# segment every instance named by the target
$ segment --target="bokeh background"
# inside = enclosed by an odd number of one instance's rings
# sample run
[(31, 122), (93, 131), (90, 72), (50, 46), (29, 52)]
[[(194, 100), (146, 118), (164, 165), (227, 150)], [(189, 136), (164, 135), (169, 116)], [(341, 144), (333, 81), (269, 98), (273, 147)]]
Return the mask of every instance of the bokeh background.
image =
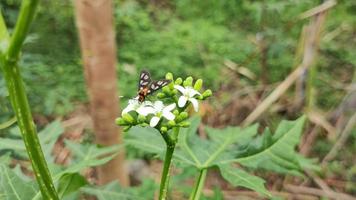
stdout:
[[(149, 70), (155, 79), (163, 77), (166, 72), (171, 72), (178, 76), (202, 77), (206, 88), (213, 89), (214, 95), (207, 104), (203, 104), (200, 112), (205, 124), (216, 127), (239, 125), (273, 89), (285, 79), (302, 60), (299, 53), (303, 27), (309, 23), (310, 18), (300, 19), (301, 14), (323, 2), (319, 0), (273, 0), (267, 1), (239, 0), (171, 0), (116, 0), (114, 8), (118, 64), (117, 68), (119, 93), (121, 97), (121, 107), (130, 98), (136, 95), (138, 74), (144, 68)], [(25, 44), (20, 65), (31, 105), (37, 123), (43, 126), (54, 119), (65, 119), (78, 113), (87, 112), (88, 101), (83, 74), (78, 37), (75, 21), (72, 0), (42, 0), (37, 15)], [(331, 8), (325, 21), (319, 43), (318, 54), (313, 63), (312, 71), (307, 72), (305, 83), (313, 88), (299, 87), (292, 87), (258, 119), (262, 125), (267, 125), (273, 128), (281, 119), (294, 119), (303, 114), (306, 108), (315, 111), (314, 120), (307, 125), (306, 134), (312, 131), (317, 121), (324, 120), (339, 130), (343, 129), (348, 119), (356, 110), (355, 82), (356, 78), (356, 1), (348, 0), (339, 0), (335, 6)], [(335, 159), (329, 162), (323, 178), (336, 190), (356, 195), (356, 156), (356, 132), (353, 128), (349, 138)], [(336, 137), (330, 136), (327, 130), (320, 128), (308, 152), (309, 156), (322, 159), (334, 145)], [(0, 0), (0, 7), (11, 32), (19, 11), (20, 0)], [(4, 121), (13, 115), (7, 95), (4, 79), (0, 73), (0, 121)], [(128, 150), (129, 157), (146, 156), (132, 150)], [(276, 180), (275, 176), (266, 174), (267, 180)], [(91, 134), (89, 130), (82, 134)]]

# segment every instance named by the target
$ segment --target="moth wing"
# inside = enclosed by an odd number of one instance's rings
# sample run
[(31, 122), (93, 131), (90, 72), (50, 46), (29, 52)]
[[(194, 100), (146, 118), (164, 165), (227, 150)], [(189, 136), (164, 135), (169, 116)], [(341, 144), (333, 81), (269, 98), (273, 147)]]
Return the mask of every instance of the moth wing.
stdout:
[(163, 79), (162, 80), (154, 81), (151, 83), (148, 91), (148, 94), (150, 94), (169, 84), (171, 81), (172, 80)]
[(142, 70), (140, 74), (138, 86), (138, 90), (140, 90), (146, 87), (148, 87), (151, 81), (151, 76), (149, 72), (145, 70)]

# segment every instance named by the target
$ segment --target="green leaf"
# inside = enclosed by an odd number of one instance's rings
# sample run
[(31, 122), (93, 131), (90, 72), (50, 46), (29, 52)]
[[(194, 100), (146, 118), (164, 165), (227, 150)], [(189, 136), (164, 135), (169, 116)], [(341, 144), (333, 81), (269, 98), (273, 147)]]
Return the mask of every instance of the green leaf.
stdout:
[[(150, 153), (158, 155), (160, 159), (163, 159), (166, 149), (166, 145), (162, 137), (158, 131), (157, 130), (150, 127), (142, 127), (137, 126), (133, 127), (129, 130), (125, 139), (125, 144), (136, 148), (137, 149)], [(179, 160), (188, 164), (195, 164), (179, 152), (174, 152), (174, 157)], [(170, 132), (166, 133), (170, 135)]]
[(79, 188), (80, 188), (88, 184), (88, 183), (85, 178), (78, 173), (69, 173), (65, 174), (59, 179), (58, 188), (57, 190), (60, 198), (62, 199), (64, 197), (70, 194), (79, 190)]
[(117, 183), (119, 182), (113, 182), (101, 187), (85, 187), (80, 190), (83, 192), (92, 195), (96, 196), (99, 200), (118, 200), (116, 199), (125, 200), (142, 200), (153, 199), (154, 196), (154, 192), (156, 188), (154, 181), (150, 180), (145, 180), (140, 187), (123, 188)]
[[(240, 144), (244, 144), (250, 141), (257, 132), (257, 125), (252, 126), (244, 129), (237, 127), (229, 127), (224, 129), (220, 129), (206, 128), (207, 133), (209, 137), (209, 140), (201, 139), (196, 133), (198, 127), (200, 122), (200, 118), (193, 118), (191, 121), (191, 125), (189, 128), (183, 129), (179, 135), (178, 146), (179, 147), (176, 152), (182, 154), (185, 160), (181, 160), (187, 164), (191, 164), (198, 168), (208, 168), (223, 162), (234, 158), (234, 155), (230, 153), (232, 148)], [(189, 162), (185, 161), (189, 159)]]
[(112, 159), (116, 156), (121, 146), (117, 145), (105, 147), (98, 147), (97, 145), (89, 144), (80, 144), (67, 140), (65, 142), (66, 146), (70, 149), (74, 157), (73, 164), (68, 167), (62, 171), (54, 175), (54, 181), (58, 180), (61, 176), (67, 173), (76, 173), (86, 168), (101, 165), (106, 163)]
[(30, 199), (37, 193), (38, 189), (36, 182), (32, 181), (26, 181), (20, 178), (16, 173), (6, 166), (2, 164), (0, 166), (0, 199), (5, 200), (19, 200)]
[[(43, 130), (38, 133), (38, 137), (39, 137), (43, 152), (47, 161), (53, 161), (52, 151), (55, 143), (60, 135), (62, 134), (64, 130), (59, 121), (54, 121), (46, 126)], [(14, 128), (16, 129), (12, 129), (9, 131), (15, 133), (15, 138), (0, 138), (0, 150), (12, 150), (19, 156), (27, 158), (27, 154), (25, 146), (22, 139), (17, 137), (16, 137), (18, 132), (19, 134), (18, 128)]]
[(261, 195), (268, 196), (270, 197), (271, 195), (266, 189), (264, 186), (265, 181), (262, 179), (256, 176), (250, 174), (243, 170), (239, 168), (237, 168), (227, 165), (218, 165), (219, 168), (221, 173), (225, 180), (229, 181), (233, 186), (241, 186), (255, 191), (261, 194)]
[(0, 130), (3, 129), (5, 129), (9, 127), (17, 121), (16, 117), (14, 117), (10, 119), (5, 122), (2, 122), (0, 125)]
[(317, 166), (313, 165), (311, 160), (304, 158), (294, 150), (299, 142), (305, 120), (304, 116), (295, 121), (282, 121), (278, 127), (275, 134), (272, 137), (268, 130), (261, 136), (257, 138), (241, 151), (236, 153), (238, 158), (230, 161), (237, 162), (246, 167), (255, 168), (260, 168), (277, 172), (282, 173), (287, 173), (295, 175), (302, 175), (299, 171), (304, 168), (317, 169)]
[(157, 130), (150, 127), (143, 127), (135, 126), (130, 129), (127, 133), (127, 137), (125, 139), (125, 144), (128, 145), (132, 146), (140, 150), (150, 153), (154, 154), (158, 154), (162, 159), (165, 151), (165, 144), (160, 134)]

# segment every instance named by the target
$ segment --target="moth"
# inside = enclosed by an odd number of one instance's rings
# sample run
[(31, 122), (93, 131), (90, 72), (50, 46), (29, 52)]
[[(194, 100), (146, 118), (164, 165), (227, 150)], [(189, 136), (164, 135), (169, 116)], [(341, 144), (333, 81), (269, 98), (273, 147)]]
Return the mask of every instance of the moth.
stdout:
[(147, 96), (153, 93), (163, 87), (167, 85), (171, 82), (171, 80), (163, 79), (155, 81), (151, 81), (151, 76), (149, 72), (145, 70), (142, 70), (140, 74), (138, 86), (138, 95), (136, 98), (139, 102), (143, 102)]

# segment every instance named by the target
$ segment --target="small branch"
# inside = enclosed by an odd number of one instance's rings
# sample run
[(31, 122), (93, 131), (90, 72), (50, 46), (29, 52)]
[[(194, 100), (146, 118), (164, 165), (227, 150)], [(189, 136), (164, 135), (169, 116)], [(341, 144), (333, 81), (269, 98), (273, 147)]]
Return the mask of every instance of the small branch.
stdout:
[(288, 184), (283, 187), (287, 190), (296, 194), (308, 194), (323, 197), (329, 198), (337, 200), (356, 200), (356, 198), (344, 193), (330, 192), (326, 192), (322, 190), (308, 187), (301, 186), (297, 186)]
[(278, 100), (297, 79), (302, 74), (305, 69), (311, 66), (317, 53), (317, 50), (319, 41), (319, 37), (321, 32), (322, 26), (325, 20), (326, 16), (326, 11), (316, 16), (314, 20), (310, 23), (306, 32), (307, 36), (305, 40), (303, 59), (301, 63), (282, 83), (260, 104), (257, 107), (242, 123), (243, 126), (246, 126), (252, 123), (264, 113), (274, 102)]
[(329, 9), (337, 4), (338, 3), (334, 0), (327, 0), (322, 4), (315, 7), (303, 13), (298, 17), (301, 19), (305, 19), (316, 15)]
[(331, 160), (336, 156), (338, 152), (343, 146), (347, 140), (347, 139), (351, 133), (356, 123), (356, 114), (353, 114), (353, 115), (348, 122), (345, 127), (341, 134), (341, 135), (333, 147), (330, 151), (324, 158), (322, 162), (322, 166), (325, 166), (327, 162)]

